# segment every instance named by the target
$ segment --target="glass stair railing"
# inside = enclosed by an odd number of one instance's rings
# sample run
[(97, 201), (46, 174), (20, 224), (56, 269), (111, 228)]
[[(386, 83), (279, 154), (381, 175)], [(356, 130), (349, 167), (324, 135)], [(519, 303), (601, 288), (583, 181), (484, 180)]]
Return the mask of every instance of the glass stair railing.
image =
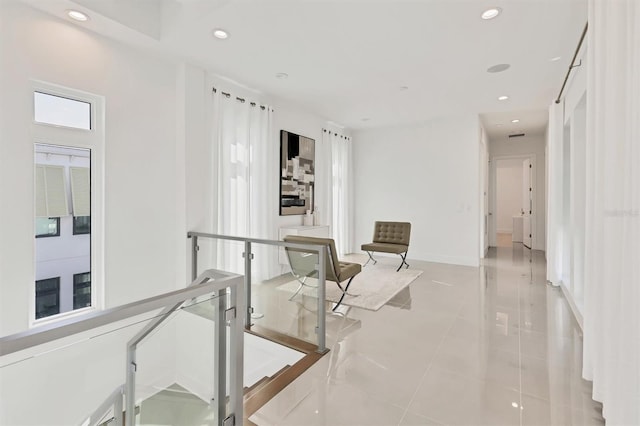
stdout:
[[(57, 324), (38, 327), (26, 332), (0, 338), (0, 425), (87, 425), (159, 424), (156, 420), (168, 409), (176, 416), (174, 424), (200, 424), (226, 426), (242, 423), (244, 320), (243, 280), (241, 276), (207, 270), (187, 288), (103, 311), (62, 321)], [(193, 314), (190, 310), (202, 310), (206, 304), (209, 318)]]

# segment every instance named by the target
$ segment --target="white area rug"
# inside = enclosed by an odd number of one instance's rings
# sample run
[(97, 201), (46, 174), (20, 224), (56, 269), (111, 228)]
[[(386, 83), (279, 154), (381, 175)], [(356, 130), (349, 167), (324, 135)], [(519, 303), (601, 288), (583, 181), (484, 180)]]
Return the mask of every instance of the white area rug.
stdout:
[[(367, 266), (355, 277), (347, 292), (356, 296), (346, 295), (342, 304), (374, 311), (378, 310), (419, 276), (424, 272), (419, 270), (406, 269), (396, 272), (395, 268), (384, 266)], [(343, 294), (334, 282), (326, 281), (326, 299), (333, 302), (337, 302)], [(299, 285), (297, 279), (277, 287), (278, 290), (294, 293)], [(316, 297), (317, 289), (306, 286), (296, 297), (302, 294), (307, 296)], [(314, 279), (308, 279), (306, 284), (316, 286), (318, 281)], [(347, 284), (346, 280), (343, 287)]]

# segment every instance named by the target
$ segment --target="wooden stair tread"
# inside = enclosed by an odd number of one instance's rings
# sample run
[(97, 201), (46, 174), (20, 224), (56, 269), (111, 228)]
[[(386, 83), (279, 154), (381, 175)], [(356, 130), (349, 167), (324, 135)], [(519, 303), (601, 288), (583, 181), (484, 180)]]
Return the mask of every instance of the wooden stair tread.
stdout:
[(244, 396), (245, 400), (251, 398), (254, 394), (258, 392), (271, 381), (277, 379), (281, 375), (288, 369), (292, 366), (286, 365), (281, 369), (279, 370), (271, 376), (266, 376), (261, 379), (253, 385), (245, 389)]

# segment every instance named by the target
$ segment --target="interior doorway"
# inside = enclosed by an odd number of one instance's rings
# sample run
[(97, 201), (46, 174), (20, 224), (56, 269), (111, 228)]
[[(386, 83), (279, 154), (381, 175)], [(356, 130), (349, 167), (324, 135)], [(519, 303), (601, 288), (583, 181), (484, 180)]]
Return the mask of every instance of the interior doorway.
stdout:
[(531, 155), (524, 156), (494, 157), (491, 162), (490, 207), (490, 245), (494, 247), (510, 247), (514, 244), (521, 244), (530, 249), (534, 246), (535, 236), (535, 213), (534, 209), (535, 185), (535, 156)]

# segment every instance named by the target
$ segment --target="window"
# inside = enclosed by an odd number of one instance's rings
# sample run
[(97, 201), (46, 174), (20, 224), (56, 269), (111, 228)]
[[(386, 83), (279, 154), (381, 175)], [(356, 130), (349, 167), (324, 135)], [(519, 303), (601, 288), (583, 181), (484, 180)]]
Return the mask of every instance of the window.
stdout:
[(48, 218), (36, 218), (35, 225), (35, 237), (38, 238), (51, 237), (55, 237), (60, 236), (60, 218), (56, 217), (52, 217)]
[[(36, 291), (36, 319), (71, 311), (91, 305), (92, 285), (90, 275), (92, 269), (91, 262), (91, 239), (90, 230), (91, 208), (90, 185), (90, 149), (36, 143), (34, 148), (35, 156), (35, 177), (36, 183), (35, 194), (36, 216), (35, 220), (36, 236), (59, 236), (49, 241), (36, 240), (36, 276), (51, 275), (59, 276), (59, 284), (54, 297), (52, 288), (46, 287), (49, 292), (44, 295), (45, 288)], [(87, 234), (90, 238), (74, 238), (74, 234)], [(89, 272), (77, 274), (78, 270)], [(73, 276), (73, 286), (70, 285)]]
[(60, 277), (55, 277), (36, 281), (36, 319), (42, 318), (57, 314), (60, 312)]
[(34, 94), (34, 122), (87, 130), (91, 130), (91, 103), (72, 99), (55, 95), (36, 91)]
[(89, 271), (84, 273), (74, 274), (73, 277), (73, 285), (74, 289), (73, 298), (73, 309), (79, 309), (91, 306), (91, 275)]
[(81, 216), (79, 217), (73, 217), (73, 235), (90, 234), (91, 232), (91, 216)]
[(45, 82), (32, 80), (29, 94), (33, 113), (30, 131), (34, 148), (34, 158), (33, 169), (35, 184), (33, 189), (35, 209), (34, 222), (35, 233), (39, 236), (59, 234), (56, 238), (35, 238), (34, 263), (36, 277), (59, 277), (58, 289), (32, 285), (29, 294), (29, 316), (30, 326), (66, 318), (74, 314), (76, 310), (99, 309), (103, 306), (102, 296), (104, 256), (103, 229), (104, 157), (104, 144), (105, 132), (104, 121), (105, 101), (103, 97)]

